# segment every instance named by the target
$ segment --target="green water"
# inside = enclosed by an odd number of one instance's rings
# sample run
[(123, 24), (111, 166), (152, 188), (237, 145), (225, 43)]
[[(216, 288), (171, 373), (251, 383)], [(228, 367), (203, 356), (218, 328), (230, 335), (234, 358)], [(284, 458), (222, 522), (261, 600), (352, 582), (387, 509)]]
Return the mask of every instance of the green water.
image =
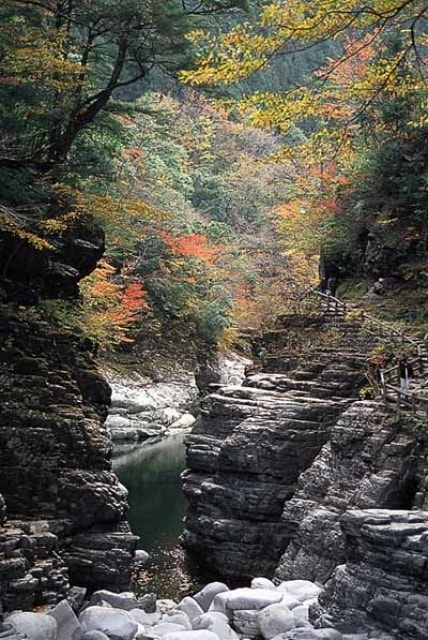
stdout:
[(183, 521), (187, 504), (181, 489), (180, 474), (185, 466), (185, 450), (183, 442), (185, 434), (181, 433), (153, 442), (149, 441), (140, 446), (128, 449), (117, 454), (114, 461), (114, 469), (120, 480), (128, 490), (130, 509), (128, 517), (133, 532), (140, 536), (139, 548), (148, 551), (152, 556), (152, 562), (138, 574), (134, 588), (140, 593), (155, 591), (160, 597), (177, 597), (186, 593), (199, 585), (198, 568), (180, 547), (178, 539), (183, 527)]

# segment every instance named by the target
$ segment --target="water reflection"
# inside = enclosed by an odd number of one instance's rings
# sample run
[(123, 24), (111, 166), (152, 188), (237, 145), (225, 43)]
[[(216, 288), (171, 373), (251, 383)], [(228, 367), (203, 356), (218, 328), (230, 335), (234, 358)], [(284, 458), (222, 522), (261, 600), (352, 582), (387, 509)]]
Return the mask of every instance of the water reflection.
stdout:
[(180, 474), (185, 466), (185, 450), (183, 442), (186, 433), (180, 433), (157, 441), (153, 439), (141, 445), (117, 449), (113, 466), (120, 480), (128, 488), (130, 509), (128, 516), (133, 532), (140, 536), (139, 548), (146, 549), (152, 556), (153, 562), (138, 575), (137, 591), (141, 592), (154, 591), (163, 597), (177, 597), (198, 585), (198, 569), (188, 558), (179, 545), (178, 538), (182, 530), (182, 523), (186, 508), (186, 502), (181, 489)]

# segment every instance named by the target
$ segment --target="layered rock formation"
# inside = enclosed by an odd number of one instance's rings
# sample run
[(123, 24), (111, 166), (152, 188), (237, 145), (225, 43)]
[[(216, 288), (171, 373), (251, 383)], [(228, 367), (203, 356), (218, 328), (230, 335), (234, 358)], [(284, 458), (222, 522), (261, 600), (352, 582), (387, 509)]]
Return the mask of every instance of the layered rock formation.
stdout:
[(184, 546), (202, 554), (209, 564), (223, 575), (238, 577), (271, 574), (295, 531), (295, 526), (282, 518), (284, 506), (292, 497), (300, 474), (310, 466), (329, 437), (331, 429), (339, 416), (349, 404), (349, 397), (362, 378), (343, 357), (335, 377), (331, 376), (332, 361), (330, 356), (328, 363), (313, 363), (293, 378), (283, 374), (260, 374), (249, 377), (246, 387), (224, 387), (203, 402), (201, 419), (187, 439), (187, 470), (183, 476), (183, 486), (189, 505), (183, 537)]
[(125, 518), (127, 508), (126, 493), (111, 470), (111, 441), (103, 423), (110, 398), (110, 390), (93, 365), (94, 345), (74, 330), (55, 321), (44, 298), (48, 295), (72, 295), (76, 290), (78, 280), (91, 271), (103, 250), (102, 236), (93, 225), (83, 226), (80, 220), (73, 232), (66, 232), (54, 251), (39, 252), (30, 244), (14, 236), (2, 238), (0, 264), (3, 277), (0, 282), (0, 387), (2, 391), (0, 410), (0, 490), (6, 504), (6, 523), (3, 504), (0, 508), (0, 600), (5, 608), (26, 608), (63, 597), (69, 577), (71, 583), (94, 588), (98, 586), (125, 586), (129, 578), (135, 539), (130, 533)]
[(418, 435), (418, 423), (410, 417), (395, 418), (387, 413), (383, 405), (372, 401), (354, 402), (340, 417), (332, 429), (330, 438), (312, 465), (300, 476), (293, 497), (285, 504), (281, 519), (287, 526), (293, 528), (293, 539), (278, 564), (275, 574), (278, 579), (306, 578), (324, 583), (331, 575), (336, 566), (345, 560), (344, 541), (340, 528), (340, 517), (349, 508), (412, 508), (423, 470), (418, 463), (427, 449), (427, 440), (424, 434)]
[(332, 580), (327, 583), (326, 588), (320, 599), (327, 611), (321, 618), (321, 624), (327, 625), (332, 623), (343, 631), (361, 629), (373, 624), (389, 630), (398, 638), (405, 640), (426, 640), (428, 632), (428, 511), (380, 510), (354, 510), (346, 512), (341, 522), (346, 545), (346, 564), (338, 567)]
[[(397, 416), (394, 409), (374, 400), (362, 401), (357, 399), (364, 359), (355, 352), (335, 354), (327, 349), (324, 353), (306, 352), (299, 363), (297, 358), (284, 355), (266, 359), (267, 367), (277, 373), (261, 373), (249, 377), (242, 388), (220, 388), (204, 401), (202, 418), (187, 440), (188, 467), (182, 479), (189, 505), (183, 542), (186, 547), (202, 554), (205, 560), (222, 575), (249, 576), (264, 574), (275, 577), (276, 581), (305, 579), (328, 585), (321, 599), (322, 608), (314, 608), (313, 615), (320, 627), (334, 626), (345, 633), (362, 632), (363, 637), (381, 637), (380, 627), (399, 640), (421, 640), (428, 637), (428, 599), (426, 584), (428, 513), (414, 509), (427, 509), (427, 467), (428, 439), (425, 420), (405, 413)], [(364, 339), (355, 328), (351, 331), (352, 345), (362, 348)], [(340, 348), (344, 348), (347, 338), (342, 335)], [(364, 635), (369, 628), (375, 629), (372, 636)]]

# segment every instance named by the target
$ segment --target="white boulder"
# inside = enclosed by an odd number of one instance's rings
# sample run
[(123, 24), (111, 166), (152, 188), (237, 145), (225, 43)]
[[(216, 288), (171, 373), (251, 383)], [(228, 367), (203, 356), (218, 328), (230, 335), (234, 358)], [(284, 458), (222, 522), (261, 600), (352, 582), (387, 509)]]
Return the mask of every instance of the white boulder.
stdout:
[[(298, 606), (302, 605), (302, 602), (293, 596), (292, 596), (287, 593), (280, 592), (282, 593), (282, 597), (280, 602), (286, 606), (291, 610)], [(307, 601), (304, 601), (304, 603), (307, 607)]]
[(302, 604), (292, 609), (292, 614), (295, 620), (295, 627), (306, 627), (311, 626), (309, 620), (309, 608), (306, 604)]
[(46, 614), (35, 613), (31, 612), (21, 612), (19, 613), (12, 613), (5, 621), (6, 623), (11, 625), (15, 631), (24, 635), (30, 640), (57, 640), (58, 625), (56, 620), (52, 617)]
[(102, 603), (107, 603), (114, 608), (128, 611), (137, 607), (138, 605), (138, 601), (134, 593), (130, 592), (115, 593), (107, 590), (100, 590), (93, 593), (90, 600), (90, 606), (102, 605)]
[(187, 614), (183, 611), (179, 610), (173, 610), (163, 615), (162, 622), (166, 622), (175, 624), (180, 625), (185, 629), (189, 630), (193, 628), (189, 618)]
[(274, 583), (270, 580), (266, 578), (262, 577), (256, 577), (254, 578), (253, 578), (250, 585), (252, 589), (265, 589), (276, 590), (276, 587)]
[(195, 599), (189, 596), (182, 599), (177, 607), (178, 610), (185, 612), (191, 621), (196, 617), (201, 615), (204, 611)]
[(258, 618), (259, 614), (259, 610), (235, 610), (232, 614), (232, 623), (235, 629), (246, 637), (255, 638), (253, 637), (259, 636)]
[(271, 605), (265, 608), (259, 613), (258, 620), (259, 629), (262, 635), (265, 640), (270, 640), (279, 634), (284, 633), (295, 627), (295, 619), (289, 608), (281, 603)]
[(341, 633), (334, 629), (328, 628), (321, 629), (299, 628), (275, 636), (272, 640), (345, 640)]
[(239, 588), (231, 591), (218, 594), (215, 598), (209, 610), (218, 611), (228, 614), (232, 611), (239, 609), (254, 609), (258, 610), (280, 601), (283, 595), (281, 592), (268, 589), (250, 588)]
[(207, 612), (192, 620), (192, 625), (194, 629), (199, 630), (206, 629), (211, 631), (217, 635), (222, 640), (238, 640), (238, 636), (230, 626), (227, 616), (225, 614), (218, 612)]
[(184, 414), (170, 425), (170, 430), (177, 429), (187, 429), (189, 428), (195, 423), (196, 419), (192, 414), (188, 413), (184, 413)]
[(69, 640), (80, 633), (81, 633), (81, 626), (71, 606), (68, 601), (64, 599), (61, 601), (51, 610), (47, 614), (56, 620), (58, 628), (57, 636), (57, 640)]
[(138, 628), (138, 624), (128, 612), (112, 608), (107, 608), (96, 606), (90, 606), (83, 611), (79, 617), (79, 619), (83, 632), (96, 630), (101, 631), (107, 635), (112, 640), (132, 640), (137, 632)]
[(176, 608), (177, 608), (177, 603), (174, 601), (170, 599), (160, 599), (156, 601), (156, 611), (162, 615)]
[(216, 634), (209, 630), (193, 630), (191, 631), (185, 631), (170, 633), (164, 636), (163, 635), (163, 640), (220, 640)]
[(193, 596), (194, 599), (200, 606), (204, 611), (208, 611), (209, 607), (217, 594), (225, 592), (230, 591), (226, 584), (216, 581), (218, 582), (211, 582), (204, 586), (202, 590), (201, 590)]
[(294, 580), (282, 582), (278, 585), (277, 589), (288, 594), (292, 596), (301, 602), (309, 599), (316, 598), (320, 594), (322, 590), (319, 586), (314, 583), (307, 580)]
[(141, 609), (138, 608), (130, 610), (129, 613), (134, 620), (141, 625), (148, 626), (152, 626), (160, 622), (161, 618), (161, 614), (157, 612), (151, 613), (147, 613)]
[[(78, 640), (109, 640), (108, 636), (102, 632), (100, 631), (95, 630), (93, 631), (89, 631), (85, 633), (81, 636), (78, 636)], [(74, 638), (71, 639), (74, 640)]]
[(180, 632), (185, 630), (183, 626), (179, 624), (169, 623), (171, 622), (166, 622), (162, 621), (156, 625), (152, 627), (152, 631), (155, 636), (162, 637), (168, 634), (175, 632)]

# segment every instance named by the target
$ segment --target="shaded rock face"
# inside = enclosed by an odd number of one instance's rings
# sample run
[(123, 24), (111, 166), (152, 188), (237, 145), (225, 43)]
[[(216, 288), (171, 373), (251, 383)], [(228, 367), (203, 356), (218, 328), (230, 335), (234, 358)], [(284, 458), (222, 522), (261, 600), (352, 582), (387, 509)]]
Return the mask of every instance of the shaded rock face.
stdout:
[(29, 609), (33, 607), (35, 603), (46, 604), (55, 604), (60, 598), (65, 596), (69, 588), (68, 573), (63, 561), (59, 555), (58, 537), (51, 532), (47, 521), (9, 521), (0, 531), (0, 602), (4, 610)]
[(326, 373), (329, 366), (321, 364), (311, 376), (291, 377), (279, 374), (259, 374), (248, 378), (245, 387), (225, 387), (204, 399), (200, 421), (186, 440), (187, 450), (187, 469), (183, 475), (183, 488), (189, 503), (182, 541), (185, 547), (202, 554), (209, 565), (223, 575), (230, 577), (247, 577), (257, 575), (272, 575), (279, 558), (288, 545), (296, 527), (282, 517), (284, 506), (292, 497), (300, 474), (310, 466), (328, 439), (332, 426), (350, 402), (345, 397), (354, 386), (359, 373), (347, 368), (333, 380)]
[(345, 560), (344, 540), (340, 527), (340, 517), (347, 509), (374, 508), (412, 508), (423, 475), (419, 462), (426, 449), (426, 437), (417, 437), (417, 425), (412, 418), (397, 419), (388, 415), (383, 405), (375, 402), (363, 401), (354, 403), (341, 416), (333, 428), (329, 439), (312, 465), (299, 478), (294, 495), (285, 505), (281, 519), (293, 532), (293, 538), (278, 564), (275, 575), (280, 581), (299, 577), (324, 583), (331, 575), (336, 566)]
[[(63, 329), (43, 323), (30, 309), (17, 309), (5, 304), (0, 313), (0, 334), (3, 344), (0, 378), (2, 401), (0, 408), (0, 488), (6, 503), (8, 517), (24, 522), (45, 519), (49, 533), (59, 539), (56, 545), (67, 562), (72, 583), (89, 586), (126, 586), (136, 539), (130, 533), (124, 520), (127, 508), (126, 491), (112, 472), (110, 460), (112, 449), (110, 438), (100, 419), (105, 413), (110, 390), (94, 367), (89, 344)], [(24, 579), (33, 559), (28, 553), (19, 573), (19, 579)], [(33, 594), (36, 600), (41, 589), (34, 584)]]
[(59, 236), (49, 239), (53, 249), (40, 251), (31, 243), (3, 230), (0, 245), (0, 259), (2, 278), (0, 288), (6, 292), (8, 298), (13, 298), (22, 304), (34, 304), (39, 296), (72, 297), (78, 295), (78, 281), (92, 272), (104, 252), (104, 233), (89, 216), (81, 216)]
[(342, 518), (341, 525), (345, 540), (346, 564), (338, 567), (333, 578), (328, 582), (319, 602), (327, 609), (319, 621), (323, 625), (332, 623), (343, 631), (363, 629), (372, 624), (390, 630), (396, 638), (403, 640), (427, 640), (428, 631), (428, 512), (420, 511), (367, 509), (349, 511)]
[(0, 602), (4, 609), (17, 608), (28, 609), (36, 604), (51, 603), (63, 597), (70, 582), (89, 587), (126, 587), (129, 581), (136, 538), (130, 534), (125, 518), (127, 509), (126, 491), (111, 470), (111, 440), (103, 424), (110, 399), (110, 388), (96, 370), (93, 359), (96, 345), (71, 329), (59, 325), (46, 312), (40, 296), (72, 296), (76, 291), (78, 280), (92, 270), (103, 249), (103, 236), (95, 227), (80, 221), (72, 231), (63, 234), (55, 252), (38, 252), (26, 243), (6, 234), (0, 242), (0, 266), (3, 276), (0, 282), (0, 495), (0, 589)]

